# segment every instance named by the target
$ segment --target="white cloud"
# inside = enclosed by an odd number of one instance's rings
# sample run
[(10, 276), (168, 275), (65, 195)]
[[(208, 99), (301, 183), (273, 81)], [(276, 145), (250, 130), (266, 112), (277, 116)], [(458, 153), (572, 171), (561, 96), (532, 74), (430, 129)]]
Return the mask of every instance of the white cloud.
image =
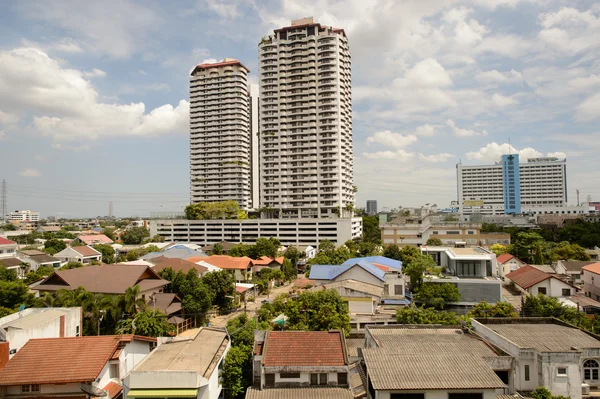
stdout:
[(404, 162), (414, 158), (414, 154), (401, 150), (391, 151), (380, 151), (371, 153), (367, 152), (362, 154), (366, 159), (375, 160), (379, 160), (383, 159), (390, 160), (394, 160), (398, 162)]
[(449, 75), (438, 61), (432, 58), (428, 58), (419, 62), (412, 68), (407, 71), (404, 79), (395, 81), (396, 85), (401, 86), (410, 86), (426, 88), (435, 88), (444, 87), (452, 85), (452, 81)]
[(564, 152), (551, 152), (546, 154), (548, 155), (546, 156), (551, 157), (555, 157), (561, 159), (567, 158), (567, 154)]
[(84, 72), (83, 76), (84, 75), (87, 78), (106, 77), (106, 72), (96, 68), (93, 68), (92, 70), (88, 72)]
[(517, 104), (520, 102), (519, 101), (513, 98), (502, 95), (498, 93), (494, 93), (492, 97), (492, 101), (496, 106), (501, 107), (505, 107), (511, 105)]
[(396, 133), (389, 131), (383, 131), (381, 132), (376, 132), (371, 136), (367, 138), (366, 142), (370, 145), (374, 144), (378, 144), (399, 149), (416, 142), (418, 138), (414, 135), (404, 135)]
[(114, 58), (126, 58), (150, 45), (149, 32), (157, 30), (161, 19), (149, 6), (140, 4), (127, 0), (107, 0), (100, 2), (88, 2), (72, 1), (19, 3), (18, 6), (22, 14), (30, 19), (46, 21), (68, 32), (78, 39), (77, 43), (66, 42), (56, 48), (64, 51), (77, 52), (77, 48), (82, 46), (95, 52), (109, 55)]
[(14, 93), (10, 98), (0, 98), (0, 108), (29, 109), (33, 115), (33, 125), (40, 133), (51, 137), (56, 141), (76, 141), (95, 140), (103, 137), (133, 135), (154, 135), (187, 132), (189, 104), (186, 100), (181, 100), (177, 106), (164, 105), (147, 113), (144, 103), (117, 104), (102, 103), (96, 90), (81, 71), (65, 68), (40, 50), (30, 49), (18, 49), (0, 53), (0, 92)]
[(513, 34), (497, 34), (490, 36), (486, 36), (477, 48), (477, 52), (482, 53), (491, 53), (510, 58), (518, 58), (527, 54), (535, 47), (527, 38)]
[(600, 119), (600, 92), (589, 97), (582, 102), (577, 108), (576, 119), (579, 121), (589, 121), (597, 119)]
[(450, 159), (456, 157), (452, 154), (446, 153), (442, 153), (429, 155), (425, 155), (419, 152), (418, 157), (419, 161), (430, 162), (435, 163), (448, 161)]
[[(508, 154), (519, 154), (520, 162), (526, 162), (528, 158), (534, 158), (544, 156), (541, 152), (529, 147), (519, 150), (513, 146), (509, 146), (509, 143), (500, 144), (493, 142), (488, 144), (484, 147), (481, 147), (478, 151), (470, 152), (466, 154), (467, 159), (480, 161), (487, 163), (499, 162), (502, 156)], [(553, 154), (563, 154), (565, 153), (548, 153), (547, 156), (556, 156)]]
[(220, 16), (221, 18), (228, 19), (238, 18), (241, 14), (238, 8), (240, 1), (236, 0), (203, 0), (199, 1), (199, 8), (206, 8)]
[(435, 125), (425, 124), (426, 125), (418, 126), (415, 130), (415, 135), (420, 136), (429, 137), (434, 136), (437, 132), (437, 131), (440, 126), (439, 125)]
[(479, 73), (475, 75), (475, 79), (479, 82), (485, 84), (496, 84), (518, 82), (522, 81), (522, 76), (520, 72), (513, 70), (506, 72), (502, 72), (495, 70), (484, 71)]
[(456, 126), (455, 122), (453, 120), (449, 119), (446, 123), (457, 137), (466, 137), (483, 136), (487, 136), (487, 131), (483, 130), (484, 131), (478, 132), (473, 130), (460, 128)]
[(595, 15), (591, 10), (582, 11), (569, 7), (564, 7), (557, 11), (541, 14), (540, 19), (540, 23), (543, 27), (538, 36), (550, 47), (564, 53), (574, 54), (595, 48), (600, 48), (600, 43), (598, 39), (600, 32), (600, 17)]
[(84, 51), (75, 40), (71, 38), (64, 38), (50, 45), (50, 49), (55, 50), (59, 52), (70, 53), (80, 53)]
[(41, 172), (37, 169), (33, 168), (25, 168), (19, 172), (19, 175), (25, 177), (39, 177), (41, 176)]
[(17, 115), (11, 113), (5, 112), (3, 112), (0, 108), (0, 125), (9, 125), (17, 123), (20, 119)]

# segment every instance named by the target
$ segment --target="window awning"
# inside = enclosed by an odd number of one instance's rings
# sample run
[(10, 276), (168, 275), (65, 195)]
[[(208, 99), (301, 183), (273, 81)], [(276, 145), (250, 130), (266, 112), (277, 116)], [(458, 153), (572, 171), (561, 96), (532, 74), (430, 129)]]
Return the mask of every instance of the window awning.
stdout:
[(126, 397), (131, 398), (196, 398), (198, 394), (199, 389), (193, 388), (187, 389), (130, 389)]

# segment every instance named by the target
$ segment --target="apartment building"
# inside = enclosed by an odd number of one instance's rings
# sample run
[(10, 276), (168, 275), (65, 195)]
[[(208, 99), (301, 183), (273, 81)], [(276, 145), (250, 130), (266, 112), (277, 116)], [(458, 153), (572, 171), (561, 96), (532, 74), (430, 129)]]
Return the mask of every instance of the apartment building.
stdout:
[(382, 241), (384, 245), (394, 244), (403, 246), (405, 245), (424, 246), (429, 238), (437, 238), (441, 240), (443, 245), (454, 245), (458, 244), (467, 245), (491, 245), (496, 243), (505, 244), (510, 244), (510, 234), (506, 233), (487, 233), (481, 231), (482, 223), (477, 223), (457, 221), (447, 221), (443, 218), (437, 216), (428, 215), (424, 216), (410, 216), (397, 218), (391, 222), (380, 224)]
[(262, 207), (280, 209), (284, 218), (303, 218), (338, 217), (352, 212), (345, 207), (354, 204), (351, 90), (351, 60), (347, 37), (344, 30), (322, 25), (309, 18), (292, 21), (290, 26), (277, 29), (269, 37), (263, 38), (259, 44), (260, 112), (260, 186)]
[(316, 219), (312, 218), (292, 219), (261, 219), (231, 220), (183, 220), (179, 219), (167, 220), (151, 220), (150, 225), (151, 236), (160, 235), (168, 241), (187, 242), (204, 246), (224, 241), (248, 244), (254, 244), (257, 238), (262, 237), (266, 238), (273, 237), (278, 239), (283, 246), (302, 246), (310, 245), (316, 247), (321, 240), (328, 239), (338, 246), (342, 245), (348, 240), (362, 237), (362, 218), (338, 218)]
[(40, 218), (40, 213), (35, 211), (29, 210), (16, 210), (7, 215), (7, 220), (11, 222), (39, 222)]
[(538, 213), (548, 207), (561, 207), (566, 205), (567, 197), (566, 159), (559, 159), (554, 157), (538, 158), (530, 158), (524, 163), (519, 163), (519, 154), (510, 154), (502, 156), (502, 161), (492, 165), (467, 166), (457, 163), (457, 185), (459, 209), (462, 214), (480, 213), (484, 215), (514, 214), (530, 212)]
[(227, 200), (236, 200), (241, 208), (246, 210), (252, 208), (251, 181), (251, 167), (250, 100), (248, 90), (247, 75), (249, 71), (240, 61), (226, 57), (222, 62), (198, 65), (191, 71), (190, 84), (190, 158), (191, 202), (215, 202)]
[(366, 211), (368, 215), (375, 215), (378, 213), (378, 209), (377, 202), (376, 200), (367, 200), (366, 203)]

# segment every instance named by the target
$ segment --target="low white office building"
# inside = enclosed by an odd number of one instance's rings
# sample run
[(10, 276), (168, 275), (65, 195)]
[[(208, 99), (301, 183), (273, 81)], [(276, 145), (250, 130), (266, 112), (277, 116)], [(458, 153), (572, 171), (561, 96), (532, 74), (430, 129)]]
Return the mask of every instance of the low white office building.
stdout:
[(35, 211), (29, 210), (16, 210), (7, 215), (7, 221), (26, 222), (38, 222), (40, 219), (40, 213)]
[(317, 246), (320, 241), (326, 239), (332, 241), (336, 246), (340, 246), (349, 240), (362, 237), (362, 218), (329, 218), (273, 219), (221, 220), (182, 220), (178, 219), (166, 220), (151, 220), (150, 225), (151, 236), (159, 235), (170, 241), (195, 243), (203, 246), (226, 241), (235, 243), (254, 244), (257, 238), (277, 238), (283, 246), (295, 245), (293, 246), (308, 245)]

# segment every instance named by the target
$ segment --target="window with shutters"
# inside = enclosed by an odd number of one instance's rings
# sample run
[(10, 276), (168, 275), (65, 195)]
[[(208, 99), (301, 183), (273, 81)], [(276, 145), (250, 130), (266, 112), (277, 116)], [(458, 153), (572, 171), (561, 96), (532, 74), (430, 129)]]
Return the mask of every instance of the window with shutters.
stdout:
[(265, 387), (274, 387), (275, 385), (275, 374), (269, 373), (271, 374), (265, 374)]
[(328, 381), (328, 377), (327, 373), (320, 373), (319, 376), (319, 385), (327, 385)]
[(338, 385), (347, 385), (348, 383), (348, 377), (347, 373), (338, 373)]
[(529, 365), (525, 365), (524, 368), (524, 377), (525, 381), (530, 381), (530, 367)]
[(313, 373), (311, 374), (310, 375), (310, 384), (313, 385), (318, 385), (318, 374), (314, 373)]

